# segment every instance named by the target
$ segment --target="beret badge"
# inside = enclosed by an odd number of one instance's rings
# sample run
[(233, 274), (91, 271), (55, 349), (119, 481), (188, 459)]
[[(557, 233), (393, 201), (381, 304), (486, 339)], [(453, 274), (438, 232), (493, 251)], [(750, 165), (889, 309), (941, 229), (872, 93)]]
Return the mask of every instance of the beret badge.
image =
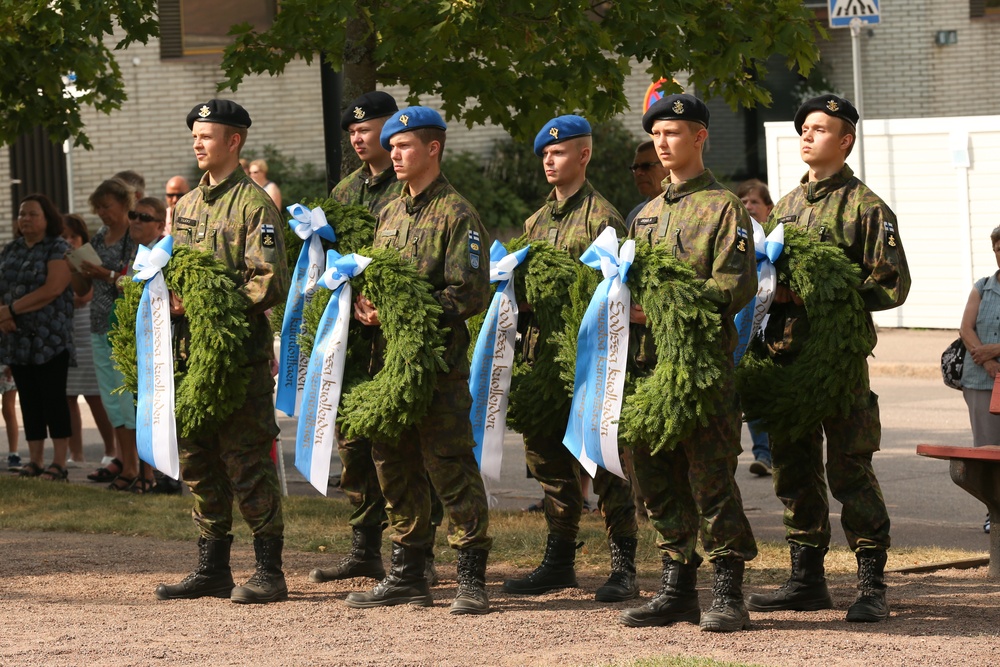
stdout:
[(365, 110), (359, 106), (355, 106), (353, 113), (354, 118), (360, 120), (365, 117)]
[(840, 108), (838, 103), (834, 100), (827, 101), (827, 108), (832, 112), (837, 112)]
[(199, 110), (198, 117), (205, 118), (211, 114), (211, 110), (208, 105), (203, 105)]
[(399, 121), (405, 126), (403, 127), (408, 126), (409, 118), (406, 114), (404, 114), (399, 117)]
[(558, 139), (559, 132), (559, 128), (554, 127), (549, 130), (549, 134), (555, 139)]
[(685, 110), (684, 105), (680, 100), (676, 100), (671, 109), (677, 114), (683, 114)]

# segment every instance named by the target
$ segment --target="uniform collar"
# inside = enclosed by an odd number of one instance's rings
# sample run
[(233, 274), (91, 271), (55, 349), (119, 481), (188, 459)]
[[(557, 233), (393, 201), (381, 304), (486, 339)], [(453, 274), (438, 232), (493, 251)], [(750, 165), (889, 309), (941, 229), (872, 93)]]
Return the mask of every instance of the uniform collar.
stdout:
[(203, 174), (198, 186), (201, 191), (203, 198), (206, 202), (210, 202), (220, 197), (241, 182), (251, 180), (242, 168), (237, 167), (230, 175), (214, 186), (209, 183), (209, 173)]
[(816, 181), (809, 181), (807, 172), (800, 181), (807, 201), (812, 202), (820, 200), (826, 197), (831, 193), (841, 188), (845, 185), (854, 177), (854, 173), (846, 163), (838, 172), (826, 178)]
[(667, 202), (672, 202), (706, 188), (713, 184), (716, 180), (710, 169), (705, 169), (701, 174), (695, 177), (679, 183), (675, 183), (666, 181), (667, 185), (662, 196)]
[(403, 197), (406, 208), (408, 214), (412, 215), (418, 212), (430, 202), (443, 188), (449, 184), (443, 173), (440, 173), (436, 179), (423, 191), (415, 196), (411, 196), (408, 192), (408, 188), (404, 188), (404, 192)]
[(371, 169), (370, 165), (366, 164), (360, 173), (360, 177), (370, 186), (376, 186), (391, 180), (396, 181), (394, 168), (390, 165), (389, 167), (375, 175), (371, 175)]
[(589, 180), (585, 180), (579, 190), (569, 197), (561, 201), (557, 200), (555, 196), (555, 189), (551, 191), (546, 200), (546, 206), (549, 208), (551, 216), (556, 219), (560, 219), (578, 207), (583, 200), (593, 192), (593, 188), (589, 182)]

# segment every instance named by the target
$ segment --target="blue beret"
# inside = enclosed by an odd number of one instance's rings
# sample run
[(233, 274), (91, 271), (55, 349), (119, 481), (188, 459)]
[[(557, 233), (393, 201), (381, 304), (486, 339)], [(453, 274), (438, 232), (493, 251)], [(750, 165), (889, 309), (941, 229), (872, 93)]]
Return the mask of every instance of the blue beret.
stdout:
[(398, 106), (392, 96), (382, 91), (372, 91), (364, 94), (352, 101), (343, 112), (341, 120), (342, 130), (347, 131), (350, 125), (388, 116), (398, 111)]
[(642, 117), (642, 127), (646, 133), (651, 134), (653, 124), (660, 120), (683, 120), (697, 122), (708, 128), (710, 115), (708, 107), (700, 100), (692, 95), (686, 94), (672, 94), (662, 98), (652, 105)]
[(187, 124), (189, 129), (193, 129), (193, 124), (197, 121), (218, 123), (239, 128), (250, 128), (251, 120), (247, 111), (240, 105), (233, 101), (221, 99), (212, 99), (205, 103), (196, 105), (187, 116)]
[(439, 112), (431, 108), (419, 106), (412, 106), (397, 112), (384, 124), (380, 136), (380, 143), (385, 150), (391, 150), (390, 139), (394, 135), (423, 128), (435, 128), (447, 131), (447, 127)]
[(592, 135), (592, 130), (588, 121), (581, 116), (573, 115), (564, 115), (555, 118), (546, 123), (536, 136), (534, 143), (534, 152), (537, 156), (541, 156), (545, 147), (551, 144), (559, 143), (573, 138)]
[(857, 125), (859, 118), (859, 112), (849, 100), (830, 94), (826, 94), (806, 101), (797, 111), (794, 118), (794, 125), (798, 134), (802, 135), (802, 127), (807, 116), (814, 111), (821, 111), (831, 116), (840, 118), (853, 126)]

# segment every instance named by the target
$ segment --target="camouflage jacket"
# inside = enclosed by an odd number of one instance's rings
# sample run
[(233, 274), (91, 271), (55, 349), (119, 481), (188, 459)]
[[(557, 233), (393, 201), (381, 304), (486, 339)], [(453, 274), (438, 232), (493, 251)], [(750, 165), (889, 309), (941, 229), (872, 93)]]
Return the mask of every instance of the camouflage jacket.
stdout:
[(445, 360), (451, 369), (468, 368), (467, 351), (471, 338), (464, 320), (485, 310), (489, 299), (489, 260), (487, 235), (473, 206), (453, 188), (442, 174), (421, 193), (412, 197), (404, 187), (402, 195), (383, 207), (376, 225), (374, 246), (378, 248), (393, 247), (400, 251), (403, 260), (413, 263), (421, 275), (431, 284), (435, 298), (443, 308), (442, 326), (450, 327)]
[(251, 327), (252, 361), (273, 358), (273, 342), (265, 311), (286, 299), (289, 283), (281, 221), (278, 210), (266, 192), (254, 183), (242, 169), (237, 169), (214, 187), (209, 183), (208, 174), (204, 175), (197, 187), (180, 199), (174, 210), (172, 234), (176, 243), (213, 253), (236, 277), (240, 291), (249, 300), (247, 312)]
[(554, 246), (569, 253), (574, 260), (578, 259), (604, 229), (609, 226), (615, 228), (621, 240), (627, 234), (622, 218), (614, 206), (592, 187), (589, 181), (585, 181), (579, 191), (563, 201), (556, 201), (554, 189), (548, 197), (544, 205), (525, 222), (525, 234), (529, 240), (545, 240)]
[(398, 181), (394, 169), (391, 167), (372, 177), (367, 164), (363, 166), (340, 181), (332, 190), (330, 196), (343, 205), (358, 205), (367, 207), (372, 214), (377, 216), (387, 203), (399, 197), (403, 189), (403, 183)]
[[(910, 289), (910, 277), (894, 214), (886, 204), (852, 173), (846, 164), (838, 173), (819, 181), (810, 182), (807, 175), (803, 177), (800, 186), (781, 199), (774, 208), (765, 227), (768, 232), (779, 223), (818, 231), (820, 239), (837, 245), (861, 270), (862, 283), (858, 289), (867, 312), (892, 308), (902, 304)], [(809, 327), (805, 307), (792, 303), (772, 304), (765, 339), (772, 354), (795, 354), (808, 336)], [(873, 347), (876, 339), (874, 326), (868, 314), (868, 329)]]
[(698, 277), (704, 280), (705, 296), (715, 303), (723, 319), (724, 342), (730, 352), (735, 349), (736, 333), (733, 318), (754, 296), (757, 290), (756, 266), (750, 217), (739, 199), (716, 180), (709, 169), (700, 175), (682, 183), (668, 183), (665, 192), (650, 201), (635, 217), (629, 236), (655, 244), (669, 244), (675, 257), (694, 267)]

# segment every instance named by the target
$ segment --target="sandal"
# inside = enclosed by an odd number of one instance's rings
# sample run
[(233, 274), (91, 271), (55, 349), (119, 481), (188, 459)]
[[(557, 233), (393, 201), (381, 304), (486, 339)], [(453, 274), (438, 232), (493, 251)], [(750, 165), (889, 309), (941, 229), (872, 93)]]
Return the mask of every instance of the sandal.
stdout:
[(128, 487), (127, 490), (135, 494), (141, 495), (153, 492), (156, 485), (155, 480), (148, 480), (140, 476), (137, 476)]
[[(93, 472), (87, 475), (87, 479), (94, 482), (105, 483), (114, 481), (119, 475), (123, 469), (123, 463), (115, 457), (107, 466), (99, 468)], [(112, 465), (116, 467), (117, 471), (111, 469)]]
[(58, 464), (52, 463), (39, 475), (39, 478), (45, 481), (62, 482), (68, 482), (68, 473), (66, 469)]
[(130, 491), (138, 478), (129, 478), (121, 475), (117, 475), (107, 488), (113, 491)]
[(18, 476), (24, 478), (32, 478), (40, 476), (44, 471), (42, 468), (33, 462), (29, 462), (22, 466)]

